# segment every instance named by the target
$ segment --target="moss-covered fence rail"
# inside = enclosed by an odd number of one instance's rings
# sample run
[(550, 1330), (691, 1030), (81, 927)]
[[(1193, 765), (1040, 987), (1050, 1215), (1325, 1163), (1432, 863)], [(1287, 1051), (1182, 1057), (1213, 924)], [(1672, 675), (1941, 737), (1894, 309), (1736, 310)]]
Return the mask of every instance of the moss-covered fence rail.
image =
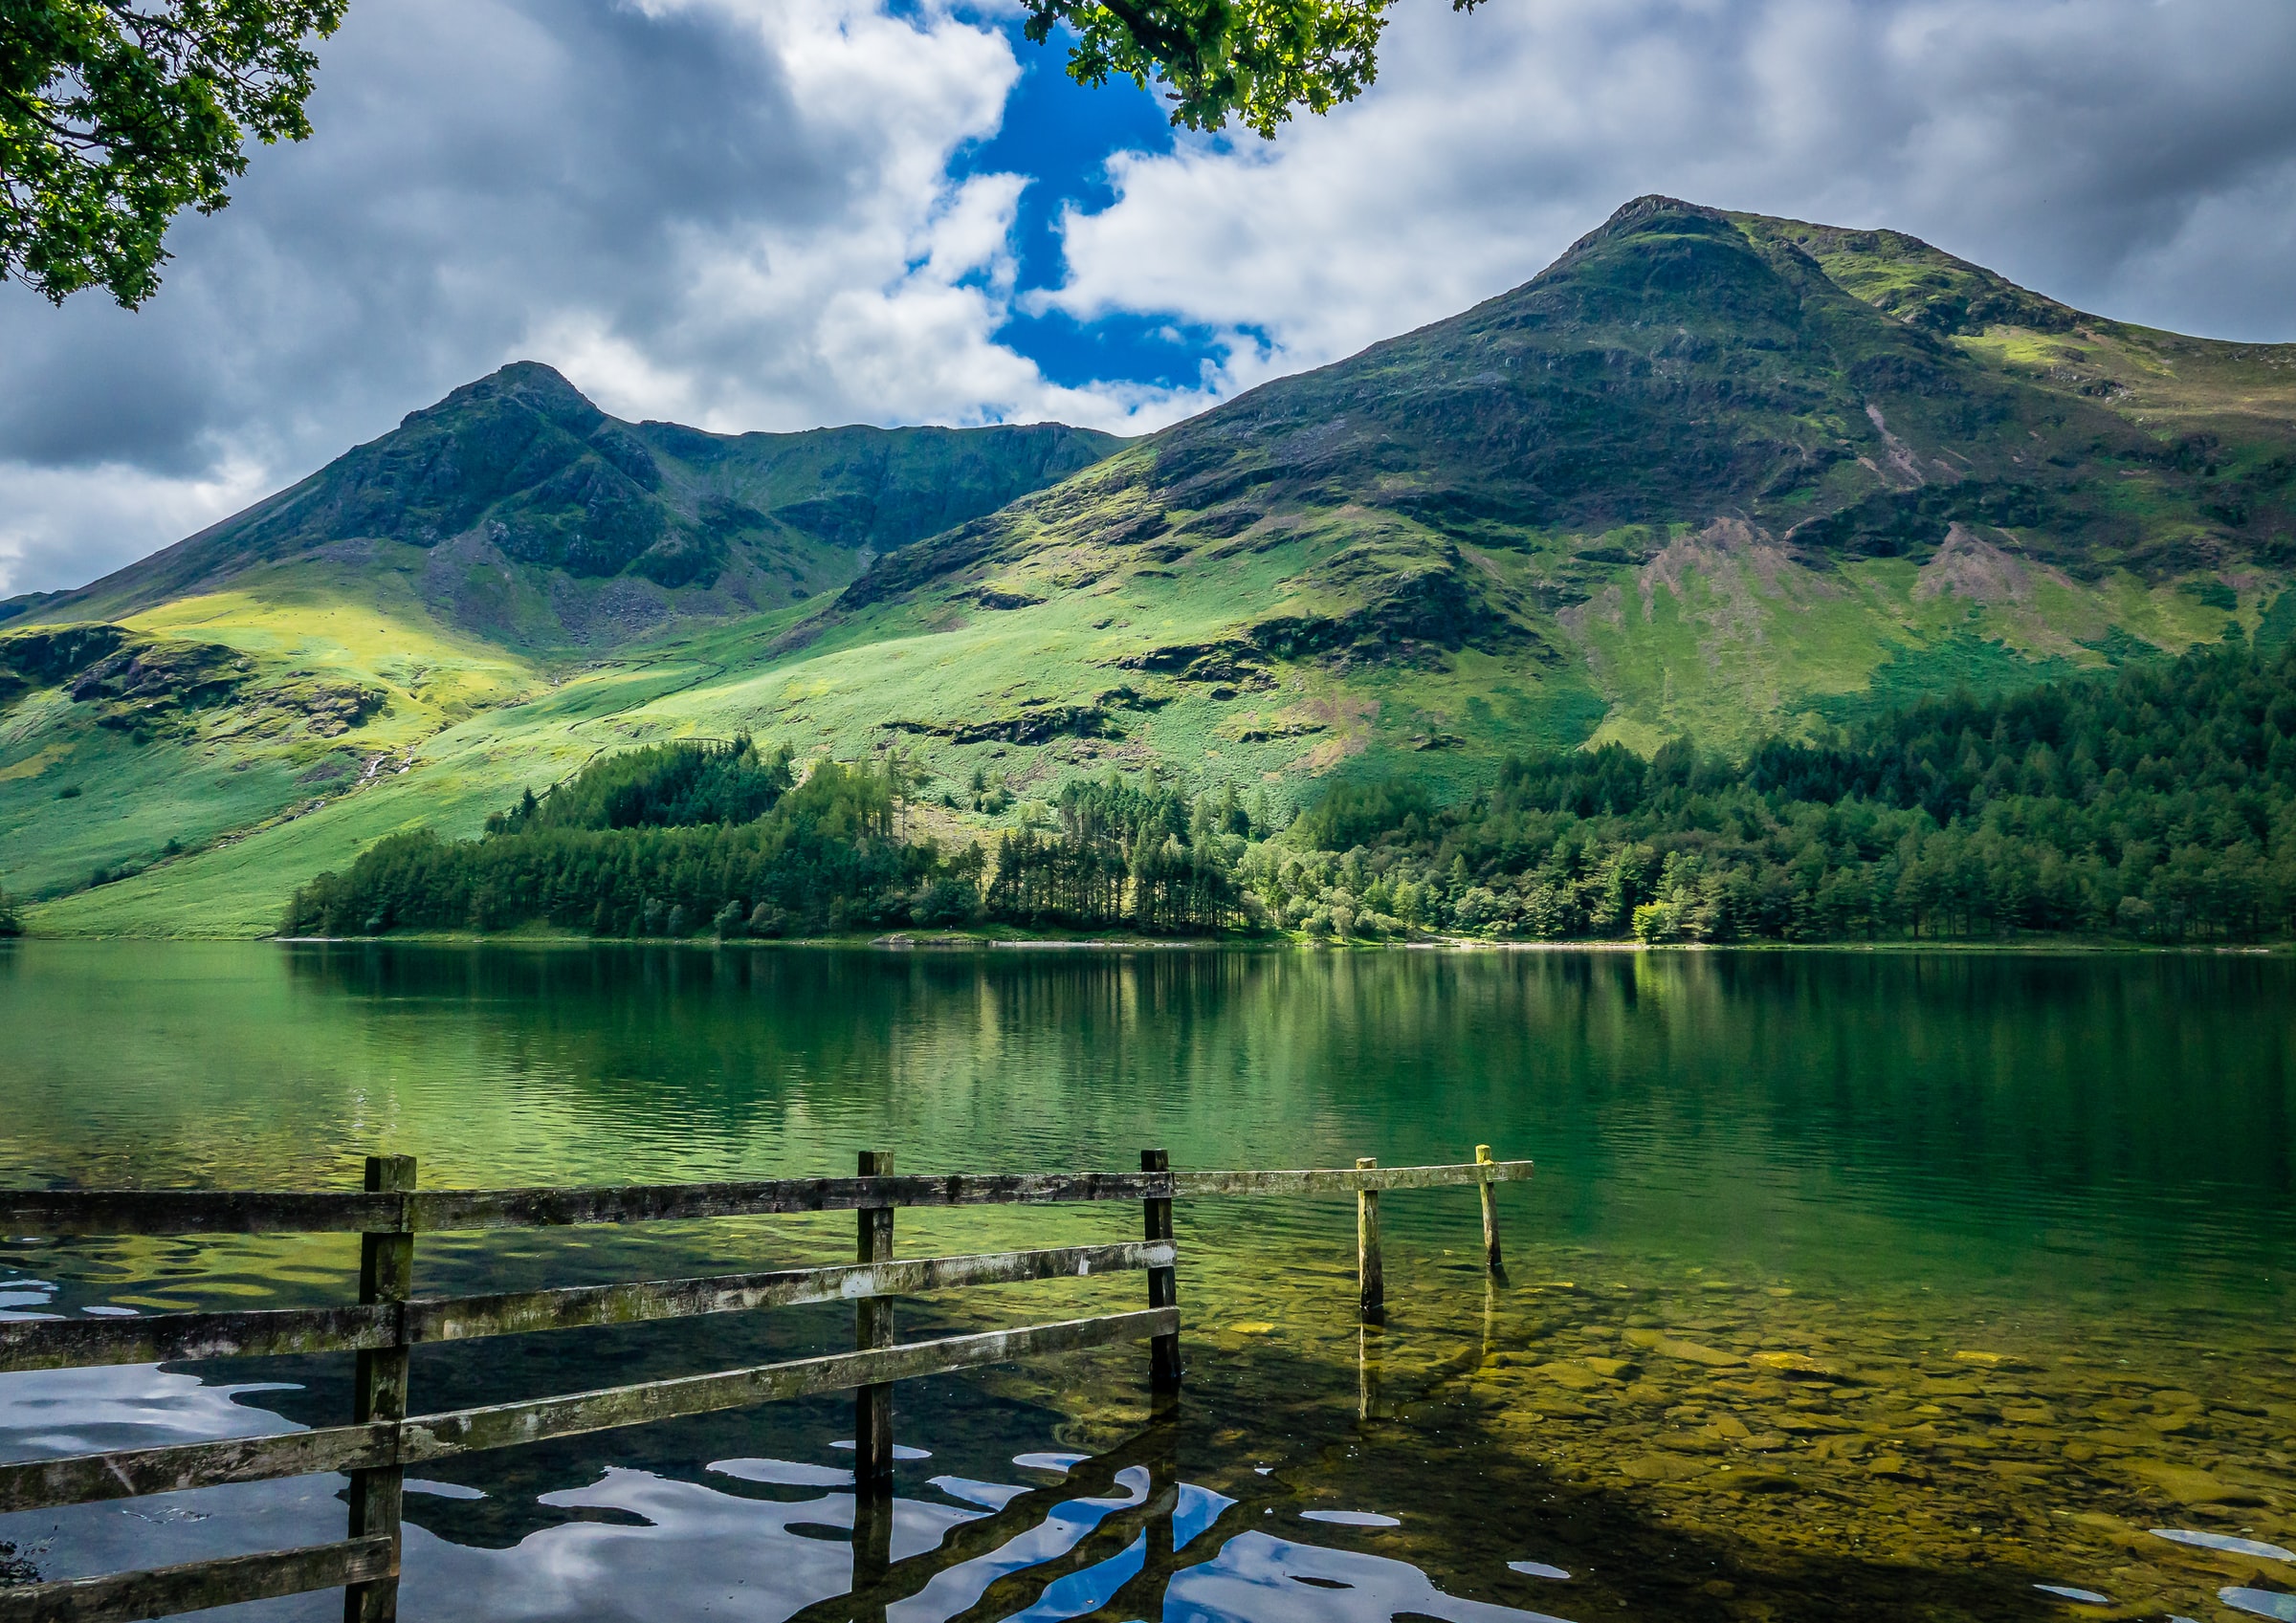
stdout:
[[(396, 1616), (404, 1469), (455, 1456), (838, 1391), (856, 1392), (856, 1482), (862, 1499), (888, 1499), (894, 1456), (890, 1395), (892, 1382), (1146, 1338), (1152, 1387), (1169, 1393), (1181, 1384), (1173, 1200), (1218, 1196), (1357, 1195), (1363, 1313), (1381, 1311), (1377, 1204), (1380, 1192), (1457, 1186), (1482, 1190), (1488, 1265), (1500, 1265), (1492, 1185), (1529, 1177), (1532, 1163), (1493, 1161), (1481, 1146), (1475, 1162), (1452, 1166), (1174, 1173), (1163, 1151), (1143, 1151), (1140, 1173), (895, 1176), (890, 1153), (865, 1152), (856, 1177), (595, 1188), (420, 1192), (412, 1157), (370, 1157), (364, 1191), (337, 1193), (120, 1191), (0, 1192), (0, 1233), (51, 1236), (355, 1232), (362, 1236), (360, 1303), (349, 1305), (0, 1324), (0, 1371), (349, 1350), (358, 1360), (352, 1424), (298, 1432), (0, 1463), (0, 1514), (333, 1471), (351, 1477), (349, 1533), (334, 1544), (0, 1590), (0, 1623), (77, 1623), (146, 1618), (342, 1586), (347, 1623), (382, 1623)], [(550, 1397), (408, 1415), (408, 1371), (416, 1344), (753, 1311), (837, 1301), (855, 1304), (855, 1350)], [(412, 1297), (414, 1238), (425, 1233), (844, 1211), (857, 1213), (857, 1261), (847, 1265), (447, 1298)], [(1142, 1241), (905, 1260), (892, 1256), (895, 1208), (1089, 1201), (1138, 1201), (1145, 1215)], [(895, 1345), (891, 1300), (899, 1295), (1124, 1272), (1147, 1273), (1148, 1307)]]

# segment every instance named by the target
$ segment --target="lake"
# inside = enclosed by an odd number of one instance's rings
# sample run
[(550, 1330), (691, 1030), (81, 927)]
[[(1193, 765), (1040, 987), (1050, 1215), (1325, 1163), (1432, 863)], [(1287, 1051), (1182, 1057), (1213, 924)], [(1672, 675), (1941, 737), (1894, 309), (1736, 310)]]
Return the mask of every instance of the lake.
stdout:
[[(1129, 1169), (1153, 1146), (1182, 1169), (1460, 1161), (1481, 1142), (1539, 1169), (1498, 1194), (1509, 1272), (1487, 1283), (1471, 1191), (1387, 1195), (1388, 1323), (1356, 1323), (1352, 1201), (1196, 1201), (1178, 1212), (1187, 1384), (1175, 1418), (1151, 1429), (1142, 1346), (902, 1386), (894, 1556), (928, 1548), (1082, 1457), (1152, 1444), (1181, 1484), (1173, 1570), (1149, 1573), (1122, 1518), (1149, 1479), (1060, 1498), (1036, 1527), (885, 1612), (891, 1623), (981, 1617), (1293, 1620), (2154, 1616), (2296, 1615), (2296, 960), (2277, 956), (1830, 953), (991, 951), (27, 943), (0, 949), (0, 1179), (11, 1186), (354, 1187), (367, 1152), (413, 1153), (425, 1187), (850, 1173), (858, 1150), (893, 1150), (902, 1172)], [(784, 1618), (849, 1585), (850, 1398), (826, 1397), (453, 1460), (411, 1489), (403, 1612), (410, 1618)], [(0, 1459), (340, 1422), (350, 1414), (347, 1357), (0, 1375)], [(0, 1312), (70, 1314), (342, 1302), (356, 1291), (351, 1237), (36, 1241), (0, 1236)], [(565, 1391), (850, 1346), (850, 1310), (825, 1307), (417, 1349), (417, 1411)], [(423, 1239), (418, 1292), (486, 1290), (849, 1260), (850, 1216)], [(341, 1479), (316, 1478), (1, 1518), (0, 1535), (52, 1578), (342, 1536)], [(1137, 1210), (1070, 1207), (900, 1213), (903, 1256), (1137, 1237)], [(903, 1337), (1144, 1305), (1130, 1275), (901, 1303)], [(239, 1609), (266, 1619), (339, 1616), (326, 1593)]]

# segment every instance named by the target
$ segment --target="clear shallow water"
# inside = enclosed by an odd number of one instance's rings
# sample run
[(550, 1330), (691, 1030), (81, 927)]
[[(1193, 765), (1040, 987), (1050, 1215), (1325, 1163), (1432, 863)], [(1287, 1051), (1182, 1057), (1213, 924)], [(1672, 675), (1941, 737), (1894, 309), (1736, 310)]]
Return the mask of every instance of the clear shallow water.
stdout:
[[(1361, 1332), (1352, 1318), (1352, 1213), (1344, 1202), (1204, 1203), (1180, 1213), (1191, 1383), (1167, 1448), (1175, 1483), (1228, 1506), (1165, 1573), (1124, 1546), (991, 1616), (1148, 1615), (1232, 1618), (1568, 1616), (2069, 1616), (2093, 1592), (2126, 1615), (2270, 1616), (2296, 1569), (2256, 1549), (2296, 1546), (2296, 963), (2265, 958), (1835, 954), (828, 953), (28, 944), (0, 954), (0, 1173), (9, 1183), (348, 1186), (367, 1151), (416, 1153), (426, 1186), (843, 1173), (870, 1147), (916, 1171), (1133, 1166), (1151, 1144), (1185, 1167), (1466, 1159), (1477, 1141), (1539, 1161), (1538, 1180), (1502, 1193), (1510, 1279), (1486, 1291), (1471, 1194), (1388, 1199), (1390, 1325)], [(470, 1459), (410, 1503), (409, 1616), (784, 1616), (850, 1582), (850, 1498), (834, 1485), (849, 1411), (828, 1399)], [(1048, 1476), (1013, 1460), (1124, 1445), (1147, 1415), (1138, 1351), (903, 1387), (900, 1552)], [(336, 1420), (348, 1412), (347, 1367), (281, 1360), (0, 1379), (0, 1447), (8, 1456)], [(0, 1311), (157, 1310), (342, 1299), (351, 1288), (348, 1240), (0, 1244)], [(850, 1317), (828, 1311), (423, 1350), (415, 1403), (442, 1408), (839, 1346)], [(418, 1290), (497, 1288), (844, 1258), (850, 1218), (424, 1240)], [(336, 1535), (338, 1482), (317, 1480), (0, 1522), (53, 1575)], [(1129, 1235), (1130, 1212), (901, 1214), (905, 1255)], [(1136, 1279), (903, 1305), (903, 1333), (1136, 1305)], [(985, 1568), (960, 1568), (894, 1613), (924, 1623), (977, 1608)], [(1040, 1570), (1068, 1526), (1115, 1513), (1075, 1500), (1000, 1559)], [(325, 1600), (259, 1609), (322, 1616)]]

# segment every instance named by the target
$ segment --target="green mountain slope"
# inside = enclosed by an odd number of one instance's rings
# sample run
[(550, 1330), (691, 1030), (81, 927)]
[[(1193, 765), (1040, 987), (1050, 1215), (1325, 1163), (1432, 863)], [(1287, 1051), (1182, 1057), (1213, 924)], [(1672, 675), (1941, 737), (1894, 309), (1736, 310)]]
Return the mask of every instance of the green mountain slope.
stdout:
[(2255, 620), (2296, 558), (2296, 350), (2180, 340), (2086, 318), (1893, 233), (1842, 232), (1641, 199), (1521, 290), (1321, 370), (1269, 384), (999, 514), (906, 550), (846, 590), (838, 611), (857, 624), (927, 625), (1000, 603), (1097, 598), (1104, 636), (1075, 647), (1074, 691), (1120, 668), (1165, 676), (1173, 698), (1234, 690), (1219, 731), (1238, 739), (1269, 724), (1273, 695), (1342, 688), (1379, 710), (1360, 735), (1365, 747), (1448, 744), (1479, 756), (1506, 732), (1597, 733), (1647, 747), (1682, 730), (1723, 743), (1772, 729), (1805, 731), (1883, 696), (1963, 679), (1989, 685), (2220, 635), (2230, 614)]
[[(0, 886), (34, 897), (89, 891), (157, 865), (156, 885), (211, 849), (269, 836), (333, 802), (398, 778), (441, 732), (546, 693), (570, 673), (695, 625), (769, 625), (855, 578), (876, 557), (1087, 467), (1124, 441), (1057, 425), (966, 429), (858, 428), (736, 436), (607, 418), (548, 366), (519, 362), (461, 389), (276, 496), (85, 588), (0, 603)], [(485, 759), (555, 759), (546, 748), (522, 743)]]
[(786, 434), (716, 435), (668, 423), (625, 423), (604, 414), (550, 366), (519, 362), (462, 388), (283, 493), (78, 592), (39, 598), (27, 616), (45, 622), (115, 619), (225, 588), (264, 568), (301, 562), (398, 572), (438, 621), (520, 651), (550, 653), (610, 648), (695, 618), (759, 613), (843, 585), (878, 555), (995, 508), (1101, 459), (1123, 441), (1053, 424), (972, 429), (849, 428)]
[[(1488, 780), (1509, 751), (1616, 740), (1646, 752), (1678, 734), (1725, 749), (1771, 733), (1808, 737), (1898, 699), (1957, 685), (1996, 691), (2241, 634), (2285, 639), (2296, 609), (2296, 347), (2228, 344), (2133, 328), (2071, 310), (1906, 236), (1748, 216), (1641, 198), (1515, 292), (1320, 370), (1278, 381), (1012, 501), (881, 553), (837, 595), (668, 631), (576, 671), (529, 704), (476, 713), (410, 750), (411, 765), (276, 830), (33, 911), (35, 930), (264, 929), (287, 887), (390, 829), (427, 824), (453, 834), (610, 744), (746, 730), (817, 756), (909, 749), (951, 827), (1021, 818), (1070, 776), (1153, 765), (1299, 803), (1333, 778), (1407, 770), (1439, 793)], [(446, 627), (507, 626), (439, 594), (425, 566), (388, 585)], [(522, 496), (490, 511), (517, 547), (543, 530)], [(661, 535), (695, 533), (701, 508), (675, 504)], [(725, 580), (770, 543), (728, 547)]]

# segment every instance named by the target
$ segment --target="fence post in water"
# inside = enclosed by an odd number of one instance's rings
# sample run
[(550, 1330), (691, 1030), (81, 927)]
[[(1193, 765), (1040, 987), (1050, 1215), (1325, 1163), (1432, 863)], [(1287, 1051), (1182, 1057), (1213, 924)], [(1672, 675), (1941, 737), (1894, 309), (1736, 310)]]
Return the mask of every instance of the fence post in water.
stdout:
[[(881, 1487), (892, 1480), (894, 1459), (892, 1384), (879, 1383), (856, 1389), (855, 1475), (858, 1487)], [(857, 1212), (857, 1261), (864, 1263), (892, 1261), (894, 1255), (894, 1211), (893, 1207), (861, 1207)], [(855, 1305), (855, 1345), (858, 1349), (894, 1346), (894, 1314), (890, 1298), (861, 1298)], [(858, 1172), (864, 1177), (893, 1175), (894, 1159), (892, 1151), (861, 1151)]]
[[(394, 1465), (352, 1471), (349, 1489), (349, 1537), (385, 1536), (392, 1543), (388, 1576), (345, 1586), (344, 1623), (392, 1623), (396, 1617), (404, 1468)], [(409, 1353), (403, 1315), (391, 1347), (357, 1352), (353, 1422), (402, 1421), (407, 1415)], [(360, 1299), (363, 1304), (403, 1303), (410, 1296), (414, 1236), (406, 1227), (404, 1203), (398, 1230), (364, 1233), (361, 1247)], [(416, 1160), (410, 1156), (370, 1156), (365, 1162), (364, 1188), (369, 1193), (411, 1192), (416, 1186)]]
[[(1360, 1313), (1366, 1321), (1379, 1322), (1384, 1319), (1383, 1289), (1383, 1269), (1380, 1249), (1378, 1190), (1358, 1190), (1358, 1266)], [(1360, 1171), (1376, 1169), (1376, 1157), (1358, 1157), (1355, 1166)]]
[[(1181, 1372), (1178, 1333), (1151, 1338), (1151, 1387), (1154, 1392), (1173, 1392), (1181, 1386)], [(1150, 1242), (1173, 1242), (1175, 1236), (1173, 1202), (1168, 1198), (1151, 1198), (1144, 1201), (1144, 1239)], [(1149, 1304), (1151, 1309), (1177, 1305), (1176, 1266), (1148, 1269)], [(1169, 1151), (1160, 1149), (1141, 1151), (1141, 1170), (1145, 1173), (1169, 1173)]]
[[(1495, 1184), (1487, 1178), (1479, 1184), (1487, 1270), (1489, 1275), (1495, 1277), (1503, 1276), (1504, 1272), (1495, 1201)], [(1490, 1165), (1493, 1160), (1491, 1147), (1486, 1144), (1475, 1146), (1475, 1159), (1478, 1165)]]

